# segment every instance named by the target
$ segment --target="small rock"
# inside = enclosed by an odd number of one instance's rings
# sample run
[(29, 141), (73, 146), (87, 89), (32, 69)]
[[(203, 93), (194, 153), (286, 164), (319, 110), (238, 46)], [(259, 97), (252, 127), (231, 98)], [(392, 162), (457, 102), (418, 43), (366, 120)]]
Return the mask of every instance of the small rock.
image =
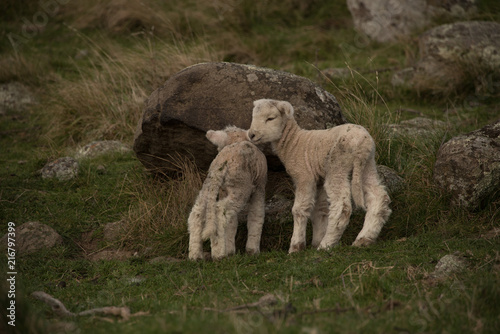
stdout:
[(35, 103), (36, 101), (34, 97), (31, 93), (28, 88), (21, 84), (16, 82), (5, 84), (0, 85), (0, 114), (5, 113), (6, 109), (20, 110), (25, 108), (27, 105)]
[[(18, 253), (22, 255), (30, 254), (41, 250), (50, 248), (62, 244), (63, 240), (62, 238), (54, 229), (47, 225), (37, 222), (28, 222), (17, 227), (15, 231), (15, 248)], [(8, 235), (6, 233), (0, 241), (1, 247), (6, 248)]]
[(70, 157), (63, 157), (49, 163), (44, 166), (41, 171), (42, 178), (46, 179), (55, 178), (61, 181), (66, 181), (72, 179), (78, 175), (79, 164), (76, 160)]
[(386, 188), (390, 195), (396, 193), (402, 190), (405, 182), (403, 178), (398, 175), (394, 170), (386, 166), (382, 165), (377, 165), (377, 170), (382, 182), (386, 187)]
[(466, 262), (464, 258), (455, 253), (456, 254), (452, 254), (446, 255), (440, 259), (436, 265), (433, 273), (431, 273), (431, 277), (439, 279), (443, 279), (449, 277), (450, 275), (458, 273), (466, 269)]
[(115, 152), (125, 153), (131, 151), (127, 146), (122, 143), (118, 141), (95, 141), (86, 145), (79, 150), (76, 155), (76, 159), (87, 158), (91, 158), (96, 157), (103, 154)]

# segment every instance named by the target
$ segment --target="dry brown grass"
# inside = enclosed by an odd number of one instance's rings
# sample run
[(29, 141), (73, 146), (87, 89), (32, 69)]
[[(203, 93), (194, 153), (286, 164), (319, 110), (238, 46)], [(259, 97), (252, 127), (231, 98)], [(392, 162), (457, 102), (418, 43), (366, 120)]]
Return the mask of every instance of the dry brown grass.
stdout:
[(12, 54), (0, 57), (0, 82), (20, 81), (27, 84), (34, 85), (38, 85), (49, 80), (53, 77), (50, 73), (47, 77), (40, 74), (42, 73), (46, 73), (45, 69), (47, 66), (47, 61), (46, 57), (40, 56), (35, 59), (27, 59), (23, 54)]
[(133, 204), (122, 219), (127, 222), (125, 235), (123, 241), (127, 245), (149, 254), (167, 254), (182, 257), (187, 250), (187, 244), (189, 239), (187, 229), (187, 220), (189, 213), (203, 182), (204, 176), (190, 160), (179, 157), (177, 161), (182, 174), (178, 179), (169, 178), (159, 179), (154, 177), (141, 174), (138, 180), (129, 183), (129, 193), (133, 198)]
[(169, 21), (164, 12), (160, 10), (154, 2), (150, 1), (116, 0), (107, 1), (101, 0), (93, 0), (82, 2), (72, 2), (63, 8), (63, 15), (72, 22), (72, 26), (78, 29), (103, 29), (114, 34), (135, 32), (144, 30), (149, 31), (153, 26), (157, 29), (161, 31), (168, 28)]
[(215, 60), (214, 52), (204, 43), (191, 47), (181, 43), (174, 45), (158, 42), (153, 42), (153, 38), (144, 41), (131, 50), (124, 50), (121, 46), (108, 40), (95, 41), (82, 36), (91, 50), (88, 58), (91, 63), (90, 69), (83, 69), (75, 64), (80, 73), (77, 79), (59, 77), (50, 92), (48, 119), (47, 138), (71, 145), (82, 144), (94, 140), (113, 139), (131, 142), (136, 127), (142, 115), (143, 103), (152, 91), (165, 82), (168, 77), (186, 67), (200, 62)]
[(214, 2), (208, 1), (196, 1), (190, 0), (179, 2), (162, 2), (150, 0), (139, 1), (129, 0), (92, 0), (86, 1), (71, 2), (64, 7), (63, 17), (70, 21), (72, 26), (78, 29), (102, 29), (114, 35), (125, 35), (142, 33), (154, 30), (157, 35), (164, 38), (183, 39), (192, 37), (202, 29), (213, 29), (219, 26), (219, 21), (216, 17), (216, 12)]

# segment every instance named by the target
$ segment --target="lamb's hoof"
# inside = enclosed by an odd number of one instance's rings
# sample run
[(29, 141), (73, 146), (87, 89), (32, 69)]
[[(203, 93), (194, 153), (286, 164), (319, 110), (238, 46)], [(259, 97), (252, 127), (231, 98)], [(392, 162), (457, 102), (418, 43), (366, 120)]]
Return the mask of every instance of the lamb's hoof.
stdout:
[(306, 246), (304, 242), (302, 242), (300, 243), (291, 245), (289, 250), (289, 254), (297, 252), (305, 249)]
[(369, 238), (361, 238), (356, 240), (355, 240), (352, 245), (356, 247), (365, 247), (373, 244), (374, 242), (375, 244), (375, 240), (373, 240)]
[(199, 253), (195, 254), (189, 254), (188, 258), (192, 261), (196, 261), (203, 260), (204, 258), (203, 254)]
[(320, 244), (317, 249), (319, 251), (323, 250), (326, 251), (327, 251), (337, 246), (339, 244), (337, 243), (336, 243), (329, 245), (321, 243)]
[(246, 250), (246, 254), (251, 255), (257, 255), (261, 252), (260, 251), (259, 249), (251, 249), (247, 248)]

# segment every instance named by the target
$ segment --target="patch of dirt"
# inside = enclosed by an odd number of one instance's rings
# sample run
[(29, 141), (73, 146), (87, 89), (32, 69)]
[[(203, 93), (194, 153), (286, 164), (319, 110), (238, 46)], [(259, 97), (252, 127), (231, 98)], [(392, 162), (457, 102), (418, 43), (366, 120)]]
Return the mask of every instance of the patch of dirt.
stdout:
[(82, 233), (81, 239), (78, 243), (83, 252), (84, 257), (92, 261), (107, 260), (119, 260), (121, 261), (126, 260), (136, 255), (136, 252), (131, 251), (122, 249), (113, 249), (111, 244), (103, 242), (106, 239), (97, 237), (94, 231), (90, 231), (88, 232)]

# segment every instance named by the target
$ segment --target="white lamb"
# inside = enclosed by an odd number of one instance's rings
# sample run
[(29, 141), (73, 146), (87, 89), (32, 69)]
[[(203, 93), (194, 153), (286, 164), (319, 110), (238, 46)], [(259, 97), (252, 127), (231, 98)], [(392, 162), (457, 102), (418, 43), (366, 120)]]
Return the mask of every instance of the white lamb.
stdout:
[(306, 242), (306, 224), (310, 215), (313, 225), (313, 235), (312, 246), (321, 249), (327, 249), (337, 244), (348, 224), (352, 209), (351, 196), (356, 206), (367, 210), (364, 225), (353, 244), (355, 246), (369, 245), (376, 240), (383, 226), (392, 212), (389, 207), (390, 199), (384, 187), (381, 183), (376, 169), (374, 141), (365, 128), (352, 124), (345, 124), (325, 130), (305, 130), (300, 128), (294, 118), (294, 110), (290, 102), (265, 99), (254, 101), (253, 117), (248, 136), (256, 144), (270, 142), (274, 151), (279, 157), (295, 184), (295, 200), (292, 212), (294, 219), (294, 226), (289, 253), (295, 252), (305, 248)]
[(209, 140), (218, 147), (219, 153), (211, 164), (206, 179), (193, 207), (188, 219), (189, 239), (189, 259), (195, 260), (203, 258), (202, 244), (204, 240), (211, 239), (211, 254), (213, 259), (219, 259), (235, 252), (235, 237), (238, 223), (237, 216), (247, 202), (249, 203), (247, 220), (248, 236), (246, 247), (247, 253), (256, 254), (260, 253), (260, 242), (265, 210), (265, 187), (267, 179), (267, 162), (265, 156), (255, 145), (248, 141), (247, 131), (234, 127), (228, 127), (223, 130), (215, 131), (209, 130), (206, 135)]

